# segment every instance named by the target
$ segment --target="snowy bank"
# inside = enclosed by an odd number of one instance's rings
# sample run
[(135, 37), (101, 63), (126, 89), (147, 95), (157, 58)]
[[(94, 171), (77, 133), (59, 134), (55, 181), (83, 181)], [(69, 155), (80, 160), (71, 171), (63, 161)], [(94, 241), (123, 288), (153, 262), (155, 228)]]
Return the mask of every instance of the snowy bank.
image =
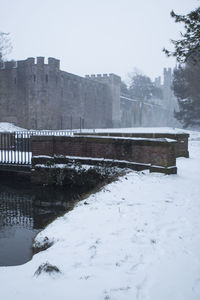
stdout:
[(0, 132), (9, 132), (22, 131), (26, 131), (26, 129), (16, 126), (14, 124), (6, 122), (0, 122)]
[[(199, 182), (200, 174), (200, 133), (195, 133), (191, 135), (190, 150), (190, 158), (181, 158), (177, 159), (178, 175), (165, 175), (146, 171), (140, 172), (131, 172), (117, 181), (108, 185), (99, 192), (87, 198), (87, 206), (83, 201), (78, 203), (74, 210), (59, 218), (38, 235), (36, 240), (41, 243), (47, 238), (53, 244), (50, 248), (34, 256), (30, 262), (21, 266), (0, 268), (1, 299), (6, 300), (47, 299), (94, 300), (101, 299), (134, 300), (138, 299), (147, 300), (200, 300), (200, 294), (200, 217), (200, 186)], [(46, 262), (58, 268), (60, 272), (35, 274), (36, 270)]]

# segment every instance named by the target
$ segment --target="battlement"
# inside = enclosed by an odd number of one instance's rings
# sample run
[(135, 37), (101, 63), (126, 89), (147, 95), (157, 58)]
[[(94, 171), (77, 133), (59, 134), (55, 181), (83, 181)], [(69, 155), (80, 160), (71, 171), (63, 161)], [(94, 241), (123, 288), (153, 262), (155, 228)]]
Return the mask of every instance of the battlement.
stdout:
[(85, 75), (85, 78), (95, 79), (98, 78), (103, 78), (101, 77), (106, 78), (107, 78), (112, 74), (94, 74), (90, 75)]
[(164, 68), (164, 77), (166, 75), (170, 75), (170, 77), (172, 73), (172, 69), (170, 68)]
[(0, 69), (12, 69), (17, 67), (17, 65), (16, 61), (7, 61), (9, 62), (4, 62), (0, 63)]
[(170, 68), (164, 68), (164, 78), (163, 82), (164, 86), (168, 86), (170, 88), (172, 80), (172, 69)]
[(60, 60), (50, 57), (48, 58), (48, 62), (49, 63), (45, 64), (45, 58), (43, 57), (37, 57), (36, 59), (32, 57), (30, 57), (25, 60), (15, 61), (10, 61), (2, 63), (0, 63), (0, 69), (6, 69), (23, 68), (33, 66), (40, 66), (40, 67), (44, 66), (48, 66), (52, 68), (55, 68), (60, 69)]
[(85, 78), (94, 80), (104, 82), (111, 82), (113, 81), (119, 83), (121, 82), (121, 77), (117, 75), (112, 73), (108, 74), (104, 73), (106, 74), (99, 74), (85, 75)]
[(157, 77), (156, 77), (154, 81), (156, 87), (161, 87), (161, 76)]

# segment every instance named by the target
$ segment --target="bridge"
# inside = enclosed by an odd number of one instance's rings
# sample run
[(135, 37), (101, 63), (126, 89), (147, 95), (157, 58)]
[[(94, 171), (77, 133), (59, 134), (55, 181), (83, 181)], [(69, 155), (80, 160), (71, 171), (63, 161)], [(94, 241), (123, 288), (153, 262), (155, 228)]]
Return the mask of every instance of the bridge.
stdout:
[(0, 132), (0, 171), (15, 172), (28, 172), (30, 173), (32, 165), (32, 148), (31, 137), (34, 136), (72, 136), (75, 131), (73, 130), (33, 130), (26, 131), (4, 132)]
[(37, 164), (46, 164), (49, 159), (52, 163), (56, 165), (60, 163), (68, 164), (72, 160), (76, 162), (93, 165), (98, 165), (102, 163), (106, 165), (118, 166), (122, 168), (130, 168), (135, 170), (150, 169), (150, 171), (163, 172), (169, 174), (174, 174), (177, 172), (176, 163), (176, 157), (181, 156), (188, 157), (188, 134), (180, 133), (175, 134), (165, 133), (156, 134), (152, 133), (144, 134), (146, 133), (93, 133), (89, 132), (83, 133), (72, 130), (50, 130), (30, 131), (5, 132), (0, 132), (0, 171), (28, 173), (30, 177), (31, 171)]

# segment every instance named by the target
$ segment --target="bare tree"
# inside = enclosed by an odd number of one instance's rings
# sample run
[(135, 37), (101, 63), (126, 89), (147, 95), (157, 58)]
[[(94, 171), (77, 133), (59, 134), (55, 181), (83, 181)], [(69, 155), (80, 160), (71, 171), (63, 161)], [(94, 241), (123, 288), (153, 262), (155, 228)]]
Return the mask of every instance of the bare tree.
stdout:
[(4, 59), (6, 54), (10, 53), (12, 49), (12, 46), (10, 40), (9, 33), (5, 33), (0, 31), (0, 61), (1, 63)]

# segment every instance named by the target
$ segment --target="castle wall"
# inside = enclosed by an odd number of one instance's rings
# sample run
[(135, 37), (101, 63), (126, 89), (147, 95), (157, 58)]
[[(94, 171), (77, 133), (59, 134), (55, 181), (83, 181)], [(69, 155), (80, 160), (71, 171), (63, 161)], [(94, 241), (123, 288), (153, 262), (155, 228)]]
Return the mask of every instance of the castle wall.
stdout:
[(85, 77), (90, 80), (93, 81), (99, 82), (104, 84), (107, 85), (111, 93), (110, 95), (111, 97), (112, 105), (111, 110), (112, 108), (112, 117), (111, 115), (112, 123), (113, 127), (120, 127), (121, 125), (121, 120), (120, 101), (121, 83), (121, 79), (120, 77), (116, 75), (111, 73), (110, 75), (106, 74), (100, 75), (102, 74), (92, 75), (86, 75)]
[(19, 126), (30, 129), (61, 129), (87, 127), (87, 128), (112, 127), (112, 89), (106, 84), (96, 81), (91, 80), (59, 70), (59, 60), (52, 58), (48, 58), (48, 64), (45, 64), (43, 57), (38, 57), (36, 63), (34, 58), (29, 58), (23, 61), (5, 63), (0, 69), (0, 121), (12, 122)]
[(130, 99), (124, 96), (121, 96), (120, 98), (120, 102), (121, 120), (121, 127), (128, 127), (141, 126), (141, 115), (140, 106), (140, 102), (136, 100)]
[(80, 128), (80, 117), (82, 121), (81, 126), (87, 128), (99, 128), (112, 127), (112, 97), (111, 92), (108, 86), (99, 82), (80, 77), (66, 72), (61, 72), (62, 87), (61, 91), (62, 99), (62, 112), (63, 118), (64, 128), (70, 128), (70, 124), (72, 121), (73, 128)]
[(158, 105), (148, 102), (142, 102), (138, 100), (131, 99), (127, 98), (129, 97), (121, 96), (120, 106), (121, 114), (121, 127), (138, 127), (142, 126), (143, 127), (164, 126), (169, 126), (168, 122), (168, 118), (166, 117), (168, 112), (164, 106)]
[(121, 78), (114, 74), (109, 74), (86, 75), (85, 78), (65, 72), (60, 70), (60, 64), (59, 60), (53, 58), (49, 58), (46, 64), (43, 57), (37, 57), (36, 61), (32, 58), (16, 62), (11, 61), (4, 64), (0, 64), (0, 122), (11, 122), (21, 127), (32, 129), (62, 129), (79, 128), (81, 127), (88, 128), (123, 127), (146, 126), (172, 126), (174, 122), (173, 114), (175, 101), (171, 89), (171, 82), (172, 78), (171, 69), (164, 69), (164, 84), (161, 86), (161, 79), (157, 77), (156, 86), (163, 88), (164, 99), (160, 105), (149, 101), (143, 102), (129, 98), (120, 94)]
[(175, 126), (179, 127), (180, 125), (174, 117), (174, 110), (178, 110), (177, 100), (176, 99), (171, 88), (172, 84), (172, 72), (171, 68), (164, 68), (164, 77), (163, 84), (161, 84), (161, 77), (157, 77), (154, 83), (156, 87), (162, 89), (163, 93), (163, 99), (151, 99), (147, 101), (139, 101), (136, 99), (130, 99), (125, 95), (121, 95), (120, 103), (121, 107), (121, 121), (122, 127), (128, 127), (141, 126), (145, 127), (160, 126)]
[(17, 76), (17, 71), (14, 67), (13, 69), (14, 64), (10, 65), (7, 65), (8, 69), (7, 69), (0, 71), (0, 89), (1, 93), (0, 104), (0, 112), (1, 120), (3, 121), (10, 122), (14, 122), (14, 124), (17, 120), (16, 112), (17, 104), (15, 100), (16, 100), (16, 94), (18, 94), (18, 85), (16, 80)]

